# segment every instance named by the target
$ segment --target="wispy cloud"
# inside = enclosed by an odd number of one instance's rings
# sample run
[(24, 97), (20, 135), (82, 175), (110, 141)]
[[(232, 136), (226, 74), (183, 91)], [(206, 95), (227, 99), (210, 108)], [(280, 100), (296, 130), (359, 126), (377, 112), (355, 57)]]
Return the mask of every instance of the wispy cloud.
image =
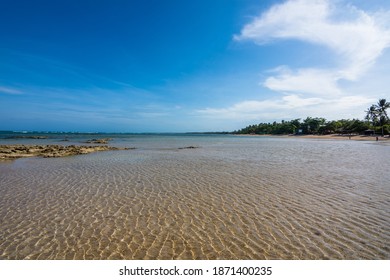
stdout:
[[(0, 117), (12, 117), (13, 119), (24, 120), (27, 116), (24, 112), (29, 111), (28, 117), (35, 122), (36, 127), (39, 127), (39, 123), (58, 123), (59, 127), (54, 129), (63, 129), (67, 130), (77, 126), (87, 131), (90, 124), (92, 130), (99, 130), (99, 126), (104, 125), (107, 131), (125, 131), (140, 130), (157, 131), (159, 123), (168, 119), (172, 118), (173, 112), (179, 111), (180, 109), (171, 104), (160, 104), (152, 93), (145, 90), (132, 87), (125, 87), (117, 89), (105, 89), (96, 87), (85, 89), (64, 88), (29, 86), (23, 87), (24, 96), (16, 101), (12, 98), (8, 98), (2, 106)], [(13, 90), (1, 86), (0, 90), (5, 89), (10, 93), (15, 94), (22, 91)]]
[(341, 92), (337, 84), (339, 76), (333, 71), (326, 70), (322, 69), (312, 68), (299, 69), (294, 71), (286, 66), (282, 67), (278, 67), (274, 72), (279, 75), (268, 77), (263, 84), (266, 87), (275, 91), (286, 92), (292, 92), (316, 95), (339, 95)]
[(308, 78), (313, 78), (313, 74), (317, 76), (325, 75), (332, 88), (335, 81), (342, 79), (355, 80), (367, 70), (390, 44), (390, 31), (387, 27), (390, 21), (385, 19), (390, 14), (382, 12), (370, 14), (350, 5), (341, 5), (334, 1), (324, 0), (291, 0), (282, 4), (276, 5), (244, 27), (239, 35), (233, 36), (237, 41), (250, 40), (262, 45), (274, 40), (282, 40), (295, 39), (329, 48), (339, 58), (339, 64), (336, 68), (324, 70), (301, 69), (294, 74), (278, 76), (276, 90), (280, 87), (297, 91), (293, 84), (289, 87), (292, 78), (298, 79), (302, 77), (305, 81), (309, 72)]
[(308, 46), (326, 49), (329, 56), (325, 58), (328, 66), (310, 65), (307, 59), (304, 67), (288, 65), (276, 65), (264, 73), (266, 77), (260, 85), (279, 94), (266, 100), (248, 100), (237, 103), (227, 108), (208, 108), (197, 111), (202, 115), (214, 118), (253, 121), (301, 117), (309, 115), (333, 118), (342, 117), (357, 117), (356, 112), (363, 114), (364, 108), (378, 98), (366, 92), (350, 92), (345, 84), (358, 84), (373, 67), (384, 52), (390, 45), (390, 11), (371, 12), (363, 11), (343, 1), (319, 0), (288, 0), (283, 3), (275, 5), (257, 17), (243, 27), (240, 33), (234, 36), (234, 40), (238, 42), (248, 41), (257, 44), (260, 48), (271, 43), (275, 44), (283, 40), (292, 40), (299, 41)]
[(266, 121), (279, 119), (298, 118), (302, 118), (308, 116), (316, 116), (327, 117), (336, 116), (339, 118), (350, 118), (350, 110), (357, 110), (363, 111), (367, 103), (373, 103), (375, 99), (359, 96), (347, 96), (335, 99), (329, 99), (314, 97), (302, 97), (293, 94), (291, 95), (286, 95), (279, 99), (278, 98), (260, 101), (249, 100), (237, 103), (227, 108), (208, 108), (196, 111), (203, 116), (212, 119), (233, 120), (236, 122), (244, 121), (244, 122), (261, 120)]
[(0, 93), (14, 95), (24, 94), (23, 93), (21, 90), (13, 88), (8, 87), (0, 86)]

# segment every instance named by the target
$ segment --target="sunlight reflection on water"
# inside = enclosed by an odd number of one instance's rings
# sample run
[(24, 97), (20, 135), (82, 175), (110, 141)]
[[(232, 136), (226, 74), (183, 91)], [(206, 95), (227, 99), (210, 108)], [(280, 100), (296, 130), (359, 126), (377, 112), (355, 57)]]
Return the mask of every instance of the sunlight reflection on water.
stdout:
[[(112, 140), (112, 145), (138, 147), (130, 151), (111, 151), (73, 157), (49, 159), (37, 158), (22, 159), (0, 164), (0, 259), (390, 259), (390, 200), (389, 175), (387, 161), (390, 154), (389, 146), (368, 142), (222, 136), (140, 136)], [(177, 149), (195, 145), (198, 149)]]

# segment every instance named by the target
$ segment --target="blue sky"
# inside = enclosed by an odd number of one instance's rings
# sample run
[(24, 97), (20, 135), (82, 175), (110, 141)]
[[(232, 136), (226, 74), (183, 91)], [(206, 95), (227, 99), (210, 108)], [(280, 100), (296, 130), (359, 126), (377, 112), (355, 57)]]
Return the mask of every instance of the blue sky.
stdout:
[(254, 123), (320, 116), (328, 119), (349, 118), (363, 118), (365, 109), (380, 98), (390, 99), (390, 50), (390, 1), (336, 0), (199, 0), (195, 1), (169, 0), (52, 1), (2, 0), (0, 6), (0, 130), (89, 131), (122, 132), (171, 132), (235, 130)]

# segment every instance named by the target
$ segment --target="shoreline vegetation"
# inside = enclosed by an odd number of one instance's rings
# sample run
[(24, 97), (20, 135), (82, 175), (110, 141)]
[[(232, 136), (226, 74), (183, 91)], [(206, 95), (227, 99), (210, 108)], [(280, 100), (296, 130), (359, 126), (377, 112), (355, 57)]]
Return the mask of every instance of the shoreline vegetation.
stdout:
[(288, 135), (305, 136), (309, 135), (318, 136), (323, 136), (334, 135), (351, 137), (354, 136), (373, 136), (371, 137), (390, 135), (390, 124), (386, 123), (380, 126), (379, 125), (371, 124), (370, 122), (357, 119), (344, 119), (332, 121), (328, 121), (324, 118), (316, 117), (308, 117), (302, 121), (300, 119), (296, 119), (289, 121), (282, 120), (281, 122), (265, 123), (254, 124), (233, 132), (233, 134), (240, 135), (240, 134), (261, 135), (271, 135), (275, 136), (282, 135)]
[(320, 135), (316, 135), (310, 134), (312, 135), (286, 134), (232, 134), (234, 135), (239, 136), (243, 136), (266, 137), (273, 137), (288, 138), (292, 138), (299, 139), (297, 138), (308, 139), (331, 140), (343, 140), (366, 141), (390, 141), (390, 136), (383, 136), (385, 137), (380, 136), (362, 135), (355, 134), (351, 135), (343, 134), (334, 134)]
[(390, 102), (387, 102), (386, 99), (379, 99), (377, 104), (373, 104), (365, 111), (366, 115), (364, 120), (354, 119), (345, 119), (329, 121), (321, 117), (308, 117), (302, 121), (300, 118), (288, 121), (282, 120), (281, 122), (265, 123), (253, 124), (232, 133), (235, 134), (241, 134), (262, 135), (266, 134), (271, 135), (321, 135), (338, 135), (347, 136), (350, 140), (354, 135), (374, 136), (377, 141), (380, 135), (383, 137), (390, 134), (390, 121), (386, 110), (390, 108)]

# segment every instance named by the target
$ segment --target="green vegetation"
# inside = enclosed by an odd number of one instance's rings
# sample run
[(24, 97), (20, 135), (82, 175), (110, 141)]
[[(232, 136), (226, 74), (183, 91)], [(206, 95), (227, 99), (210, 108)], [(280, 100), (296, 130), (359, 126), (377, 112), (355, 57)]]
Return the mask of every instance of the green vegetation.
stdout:
[(366, 120), (371, 122), (371, 123), (374, 127), (376, 126), (380, 126), (381, 128), (381, 133), (383, 137), (385, 133), (386, 130), (387, 134), (389, 134), (389, 118), (386, 110), (390, 108), (390, 102), (387, 102), (386, 99), (379, 99), (378, 103), (376, 104), (371, 105), (366, 112)]
[(377, 104), (373, 104), (366, 112), (367, 114), (365, 120), (353, 119), (346, 119), (327, 121), (323, 118), (317, 117), (308, 117), (302, 121), (299, 119), (294, 119), (294, 120), (269, 123), (262, 123), (251, 125), (232, 133), (239, 134), (271, 134), (275, 135), (292, 134), (316, 134), (320, 135), (331, 134), (359, 134), (376, 133), (384, 135), (386, 134), (390, 134), (390, 124), (387, 109), (390, 108), (390, 102), (386, 102), (386, 99), (380, 99)]

